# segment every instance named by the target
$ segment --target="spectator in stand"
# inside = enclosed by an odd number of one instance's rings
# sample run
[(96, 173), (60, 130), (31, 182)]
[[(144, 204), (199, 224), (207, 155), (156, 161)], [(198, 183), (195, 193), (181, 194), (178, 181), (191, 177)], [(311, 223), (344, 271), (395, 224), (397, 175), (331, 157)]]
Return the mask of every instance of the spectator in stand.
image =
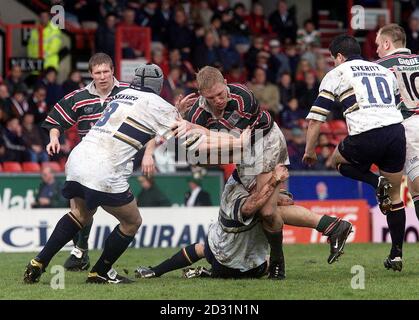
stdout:
[(10, 93), (6, 84), (2, 83), (0, 83), (0, 105), (2, 105), (4, 106), (6, 102), (9, 98), (10, 97)]
[(277, 4), (277, 9), (269, 17), (269, 24), (271, 25), (272, 31), (276, 33), (280, 41), (285, 44), (294, 43), (296, 39), (296, 34), (298, 27), (295, 17), (294, 13), (288, 10), (288, 6), (286, 0), (279, 0)]
[(221, 59), (219, 54), (218, 45), (215, 41), (214, 35), (212, 31), (206, 31), (204, 38), (204, 43), (196, 47), (194, 53), (194, 66), (199, 69), (205, 66), (211, 66), (218, 62), (219, 63)]
[(288, 103), (281, 115), (281, 122), (280, 120), (281, 127), (288, 129), (292, 129), (296, 127), (299, 127), (299, 123), (301, 119), (304, 119), (306, 115), (304, 111), (299, 108), (298, 98), (292, 98)]
[(270, 26), (266, 18), (264, 13), (264, 9), (261, 3), (257, 2), (253, 2), (252, 10), (251, 14), (246, 17), (246, 20), (250, 30), (251, 35), (257, 35), (259, 36), (268, 35), (273, 32), (272, 31)]
[(108, 54), (115, 61), (115, 38), (117, 18), (116, 13), (111, 12), (106, 15), (105, 21), (99, 24), (98, 28), (95, 34), (95, 38), (96, 52), (102, 52)]
[(180, 52), (183, 59), (189, 59), (192, 50), (194, 46), (194, 35), (193, 31), (189, 28), (188, 23), (187, 17), (185, 11), (183, 7), (179, 5), (175, 9), (175, 15), (174, 20), (170, 23), (168, 31), (168, 45), (169, 49), (177, 48)]
[(30, 113), (26, 113), (23, 117), (22, 124), (22, 138), (26, 145), (29, 155), (29, 160), (32, 162), (45, 162), (50, 160), (44, 146), (40, 130), (40, 128), (35, 124), (34, 119), (35, 119), (34, 114)]
[(6, 161), (6, 151), (5, 143), (3, 139), (2, 133), (3, 129), (1, 123), (1, 117), (2, 111), (0, 108), (0, 163), (4, 163), (2, 162)]
[(139, 175), (138, 180), (142, 188), (141, 192), (137, 195), (137, 205), (143, 207), (167, 207), (171, 206), (171, 202), (161, 190), (156, 186), (152, 177), (140, 176)]
[(210, 27), (211, 23), (211, 18), (213, 17), (214, 13), (212, 9), (210, 7), (208, 1), (202, 0), (201, 0), (192, 8), (191, 13), (191, 15), (194, 23), (202, 23), (203, 27), (207, 29)]
[(36, 86), (28, 102), (29, 106), (29, 112), (33, 114), (34, 116), (34, 122), (36, 125), (40, 125), (45, 119), (46, 118), (49, 111), (49, 109), (46, 102), (46, 98), (47, 92), (45, 87), (41, 85), (40, 86)]
[(322, 146), (317, 154), (318, 161), (312, 168), (312, 169), (317, 170), (335, 170), (335, 167), (333, 166), (332, 159), (333, 148), (332, 150), (331, 148), (326, 146)]
[(22, 69), (18, 64), (11, 66), (10, 75), (5, 79), (4, 83), (8, 88), (8, 93), (13, 94), (16, 89), (19, 89), (26, 93), (28, 92), (28, 88), (25, 83), (23, 77)]
[[(256, 68), (258, 67), (264, 69), (266, 73), (267, 80), (272, 83), (276, 83), (276, 76), (278, 68), (278, 65), (274, 64), (276, 63), (275, 59), (273, 59), (268, 51), (263, 50), (258, 53), (257, 56), (256, 64)], [(249, 72), (251, 71), (250, 69)], [(254, 69), (253, 72), (254, 74)]]
[(22, 162), (29, 161), (29, 155), (24, 141), (22, 138), (22, 127), (19, 122), (19, 118), (14, 117), (7, 120), (6, 125), (2, 133), (2, 136), (6, 150), (5, 157), (5, 161), (13, 161)]
[(297, 89), (296, 94), (299, 99), (300, 109), (308, 114), (309, 111), (317, 97), (319, 88), (319, 84), (314, 73), (315, 72), (309, 72), (305, 74), (305, 78), (303, 82), (299, 82), (297, 85)]
[(136, 19), (136, 23), (141, 26), (151, 28), (152, 32), (152, 42), (161, 42), (166, 40), (166, 34), (168, 26), (169, 21), (165, 19), (158, 7), (158, 0), (147, 0), (144, 6), (140, 11)]
[(193, 178), (192, 178), (188, 180), (188, 184), (190, 189), (185, 195), (185, 200), (184, 202), (185, 206), (189, 207), (200, 206), (211, 206), (212, 204), (211, 200), (210, 195), (209, 193), (202, 189), (200, 180)]
[(292, 80), (290, 73), (286, 72), (281, 75), (279, 82), (279, 94), (280, 98), (281, 110), (284, 110), (288, 103), (292, 98), (296, 97), (296, 91), (295, 84)]
[(173, 67), (170, 71), (170, 72), (166, 79), (164, 80), (162, 90), (160, 95), (164, 99), (170, 103), (173, 104), (175, 103), (175, 96), (181, 91), (183, 91), (183, 87), (180, 80), (181, 79), (182, 71), (180, 67)]
[(296, 127), (291, 130), (291, 138), (288, 142), (288, 150), (290, 162), (289, 170), (306, 170), (309, 168), (301, 162), (301, 158), (304, 154), (306, 141), (304, 133), (302, 129)]
[[(60, 65), (60, 60), (59, 53), (61, 48), (62, 40), (62, 33), (60, 29), (51, 21), (50, 13), (48, 11), (44, 11), (39, 14), (40, 24), (43, 29), (43, 45), (42, 43), (44, 61), (43, 68), (48, 70), (49, 66), (58, 70)], [(28, 57), (33, 58), (39, 58), (39, 38), (38, 29), (32, 29), (30, 36), (29, 41), (27, 48)]]
[(278, 117), (279, 111), (279, 102), (280, 100), (278, 87), (271, 83), (267, 82), (265, 70), (257, 67), (254, 72), (252, 82), (248, 83), (248, 88), (253, 92), (255, 97), (258, 101), (260, 103), (260, 107), (268, 111), (274, 119)]
[(160, 10), (161, 16), (163, 17), (164, 21), (165, 22), (163, 22), (166, 29), (164, 33), (163, 32), (164, 37), (165, 37), (163, 42), (166, 43), (167, 43), (167, 32), (171, 21), (173, 20), (174, 12), (171, 2), (171, 0), (163, 0), (161, 1)]
[(126, 59), (133, 59), (138, 58), (144, 56), (143, 47), (143, 42), (141, 37), (133, 32), (128, 32), (129, 28), (138, 27), (138, 26), (135, 22), (136, 13), (134, 9), (130, 7), (126, 7), (123, 12), (123, 19), (119, 25), (120, 26), (126, 28), (124, 32), (122, 32), (122, 38), (121, 42), (122, 50), (122, 57)]
[(295, 78), (296, 81), (304, 81), (307, 73), (314, 73), (315, 75), (315, 70), (307, 59), (301, 59), (297, 67)]
[[(235, 4), (232, 15), (231, 24), (231, 35), (233, 44), (235, 45), (243, 46), (243, 45), (248, 47), (250, 43), (249, 39), (250, 31), (246, 19), (248, 14), (246, 8), (244, 4), (240, 2)], [(227, 13), (230, 17), (231, 12)]]
[(375, 42), (378, 30), (383, 27), (386, 23), (386, 19), (385, 15), (378, 15), (377, 18), (376, 22), (376, 26), (373, 30), (369, 30), (366, 36), (365, 41), (363, 44), (362, 50), (363, 56), (364, 58), (370, 61), (374, 61), (378, 59), (379, 58), (376, 52), (377, 47)]
[(57, 83), (57, 70), (52, 67), (48, 67), (44, 72), (44, 77), (39, 81), (37, 85), (41, 85), (45, 87), (47, 91), (46, 102), (49, 108), (53, 106), (63, 97), (63, 93), (62, 86)]
[(96, 27), (98, 21), (100, 17), (100, 13), (97, 7), (97, 0), (73, 0), (71, 1), (65, 1), (65, 7), (66, 11), (71, 14), (75, 17), (77, 17), (78, 22), (80, 23), (83, 28), (89, 28), (92, 26), (92, 22), (96, 24)]
[(409, 25), (406, 31), (406, 47), (411, 50), (412, 54), (419, 54), (419, 18), (415, 16), (411, 16), (409, 20)]
[(113, 14), (118, 18), (122, 17), (122, 13), (124, 8), (124, 4), (122, 1), (118, 0), (100, 0), (100, 5), (99, 9), (101, 17), (101, 20), (104, 21), (109, 14)]
[(292, 78), (295, 79), (296, 71), (297, 71), (297, 67), (299, 63), (300, 59), (300, 55), (298, 54), (297, 47), (293, 44), (287, 44), (285, 48), (285, 54), (287, 55), (291, 71)]
[(175, 67), (180, 67), (182, 71), (182, 75), (181, 80), (185, 85), (188, 90), (193, 90), (196, 88), (195, 81), (195, 70), (191, 62), (187, 60), (182, 60), (181, 54), (179, 49), (174, 49), (169, 52), (169, 65), (171, 69)]
[(61, 194), (62, 186), (60, 182), (56, 180), (53, 170), (47, 166), (42, 169), (41, 176), (42, 180), (35, 198), (35, 202), (32, 206), (32, 208), (61, 208), (69, 206), (68, 200), (64, 199)]
[(6, 112), (10, 113), (9, 114), (9, 117), (16, 117), (20, 120), (26, 112), (28, 112), (29, 108), (29, 104), (28, 103), (25, 95), (26, 93), (23, 88), (17, 87), (11, 97), (7, 100), (6, 101), (5, 106)]
[(304, 23), (304, 27), (303, 28), (298, 30), (297, 35), (297, 43), (300, 47), (301, 51), (305, 51), (310, 47), (314, 46), (316, 47), (320, 47), (321, 43), (320, 42), (320, 34), (315, 28), (314, 22), (310, 19), (306, 19)]
[(227, 81), (227, 83), (243, 83), (247, 82), (247, 72), (245, 68), (240, 66), (236, 64), (234, 64), (230, 70), (226, 75), (225, 77)]
[(78, 90), (85, 87), (84, 82), (83, 84), (82, 77), (80, 71), (76, 70), (72, 70), (70, 73), (69, 77), (63, 82), (62, 87), (63, 91), (63, 95), (66, 95), (76, 90)]
[(257, 56), (259, 52), (263, 50), (264, 46), (264, 42), (263, 37), (257, 36), (253, 38), (251, 47), (249, 49), (245, 55), (245, 65), (250, 76), (252, 75), (257, 63)]
[(228, 73), (231, 69), (232, 69), (233, 65), (241, 65), (241, 58), (239, 53), (232, 44), (231, 41), (231, 37), (227, 34), (222, 34), (220, 38), (219, 55), (221, 65), (222, 64), (224, 72)]
[(152, 52), (152, 63), (153, 63), (159, 66), (162, 70), (165, 77), (167, 77), (169, 73), (170, 69), (169, 61), (168, 61), (163, 52), (164, 48), (159, 48), (157, 49), (153, 49)]
[(316, 77), (319, 82), (323, 79), (327, 72), (330, 71), (331, 67), (327, 64), (325, 57), (322, 55), (318, 55), (316, 59), (316, 68), (315, 73), (316, 71)]
[(288, 57), (282, 52), (281, 51), (280, 43), (277, 39), (273, 39), (269, 41), (269, 46), (271, 57), (270, 59), (273, 60), (272, 64), (276, 66), (277, 66), (277, 71), (275, 77), (276, 82), (280, 79), (281, 75), (286, 72), (288, 73), (291, 71)]

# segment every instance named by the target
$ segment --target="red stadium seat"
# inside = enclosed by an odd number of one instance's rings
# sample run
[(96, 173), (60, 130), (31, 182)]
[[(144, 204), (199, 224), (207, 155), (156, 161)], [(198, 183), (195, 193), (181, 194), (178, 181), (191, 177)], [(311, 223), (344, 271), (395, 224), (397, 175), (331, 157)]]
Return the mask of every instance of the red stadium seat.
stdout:
[(23, 162), (22, 164), (22, 168), (24, 172), (36, 172), (36, 173), (40, 172), (41, 168), (39, 164), (40, 163), (34, 162)]
[(347, 134), (348, 132), (347, 126), (344, 120), (333, 120), (329, 122), (330, 127), (332, 131), (335, 135)]
[(62, 172), (62, 169), (59, 163), (58, 162), (50, 161), (48, 162), (42, 162), (41, 167), (42, 165), (42, 169), (46, 167), (52, 168), (51, 169), (55, 172)]
[(4, 162), (3, 165), (3, 171), (6, 172), (22, 172), (22, 168), (20, 163), (18, 162), (14, 162), (10, 161), (8, 162)]
[(320, 133), (328, 134), (332, 133), (332, 132), (331, 128), (328, 122), (325, 122), (321, 124), (320, 129)]

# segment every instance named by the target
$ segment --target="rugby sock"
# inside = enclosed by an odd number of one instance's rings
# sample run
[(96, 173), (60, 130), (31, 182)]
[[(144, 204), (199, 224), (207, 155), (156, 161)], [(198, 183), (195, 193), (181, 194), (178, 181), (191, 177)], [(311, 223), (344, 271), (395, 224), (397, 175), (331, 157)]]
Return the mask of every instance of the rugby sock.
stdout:
[(364, 182), (370, 185), (375, 189), (377, 188), (379, 180), (379, 178), (380, 177), (368, 170), (367, 171), (363, 171), (356, 166), (349, 164), (338, 164), (337, 169), (343, 176), (351, 178), (360, 181)]
[(390, 258), (392, 259), (398, 256), (402, 258), (402, 250), (405, 232), (406, 216), (403, 202), (397, 204), (393, 204), (391, 209), (387, 216), (387, 221), (389, 228), (392, 241), (392, 246), (390, 254)]
[(78, 239), (76, 243), (75, 244), (78, 248), (84, 251), (88, 250), (88, 243), (89, 235), (92, 227), (93, 221), (92, 223), (82, 228), (78, 234)]
[(331, 232), (338, 224), (338, 220), (336, 217), (332, 217), (327, 215), (323, 215), (320, 220), (316, 228), (317, 231), (322, 233), (324, 234), (327, 232), (325, 231)]
[(170, 258), (164, 261), (160, 264), (156, 266), (151, 268), (155, 273), (157, 277), (158, 277), (168, 272), (182, 268), (191, 265), (201, 259), (197, 254), (195, 250), (195, 244), (192, 244), (184, 248), (183, 248), (175, 254)]
[(43, 264), (44, 268), (48, 265), (50, 261), (57, 252), (72, 239), (77, 232), (82, 228), (82, 224), (78, 220), (70, 211), (60, 219), (56, 225), (54, 230), (43, 249), (37, 256), (35, 259)]
[(270, 252), (270, 260), (273, 262), (277, 262), (281, 260), (283, 256), (283, 245), (282, 247), (283, 241), (283, 234), (282, 230), (279, 232), (271, 232), (265, 229), (263, 229), (271, 249)]
[(415, 195), (417, 196), (413, 196), (413, 200), (415, 208), (416, 215), (419, 221), (419, 195)]
[(117, 225), (105, 241), (105, 245), (102, 254), (90, 272), (97, 272), (98, 274), (103, 276), (107, 274), (112, 267), (112, 266), (127, 248), (134, 238), (134, 236), (130, 236), (123, 234)]

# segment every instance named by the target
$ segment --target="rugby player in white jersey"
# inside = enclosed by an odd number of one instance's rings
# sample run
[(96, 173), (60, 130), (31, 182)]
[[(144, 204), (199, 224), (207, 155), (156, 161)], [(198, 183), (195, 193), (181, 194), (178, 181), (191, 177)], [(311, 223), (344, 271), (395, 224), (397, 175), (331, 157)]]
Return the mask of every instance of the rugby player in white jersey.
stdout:
[[(417, 217), (419, 218), (419, 136), (418, 132), (419, 128), (419, 55), (415, 54), (411, 54), (410, 50), (406, 48), (406, 35), (404, 29), (396, 24), (390, 24), (383, 27), (378, 31), (376, 39), (377, 49), (377, 54), (381, 59), (375, 62), (394, 72), (398, 82), (402, 101), (399, 106), (404, 119), (403, 124), (406, 135), (406, 151), (405, 172), (407, 176), (408, 188), (413, 200)], [(402, 253), (400, 247), (400, 254), (395, 257), (388, 256), (384, 262), (384, 267), (397, 271), (401, 271), (402, 267)]]
[[(325, 122), (335, 100), (340, 101), (344, 107), (344, 115), (348, 127), (349, 135), (338, 146), (333, 155), (333, 160), (339, 172), (344, 176), (365, 182), (376, 188), (381, 210), (386, 214), (392, 240), (392, 246), (389, 258), (394, 259), (400, 255), (403, 243), (405, 222), (405, 211), (403, 202), (400, 196), (400, 189), (406, 153), (406, 144), (405, 131), (402, 124), (403, 118), (397, 107), (400, 99), (396, 78), (391, 71), (378, 64), (362, 60), (360, 47), (355, 38), (347, 35), (341, 35), (334, 39), (329, 48), (336, 67), (325, 75), (319, 89), (319, 94), (308, 115), (309, 123), (307, 134), (307, 142), (303, 162), (310, 165), (314, 163), (317, 159), (315, 148), (319, 134), (321, 124)], [(380, 178), (369, 170), (372, 164), (377, 165), (380, 171)]]

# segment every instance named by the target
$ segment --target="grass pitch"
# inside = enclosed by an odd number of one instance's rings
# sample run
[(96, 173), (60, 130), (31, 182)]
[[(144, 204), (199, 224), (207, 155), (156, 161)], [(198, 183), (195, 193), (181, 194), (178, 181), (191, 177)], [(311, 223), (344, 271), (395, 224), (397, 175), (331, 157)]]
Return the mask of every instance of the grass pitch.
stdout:
[[(55, 257), (37, 285), (23, 285), (22, 277), (25, 266), (34, 255), (29, 253), (0, 253), (0, 299), (64, 299), (77, 300), (100, 299), (136, 299), (143, 300), (158, 299), (189, 300), (212, 299), (216, 300), (305, 299), (419, 299), (419, 248), (417, 244), (406, 244), (404, 251), (404, 268), (402, 273), (384, 270), (383, 261), (389, 250), (389, 244), (347, 244), (344, 255), (334, 264), (328, 265), (326, 261), (330, 247), (326, 245), (286, 245), (284, 250), (286, 257), (287, 279), (283, 281), (272, 281), (267, 279), (247, 280), (183, 279), (180, 270), (174, 271), (156, 279), (139, 279), (132, 285), (89, 285), (84, 283), (88, 272), (65, 272), (65, 289), (57, 290), (51, 289), (50, 282), (54, 275), (50, 273), (53, 265), (63, 263), (69, 252), (61, 252)], [(134, 278), (133, 270), (139, 265), (154, 265), (175, 253), (178, 249), (129, 249), (114, 266), (123, 275), (123, 269), (129, 270), (129, 277)], [(365, 276), (364, 289), (352, 289), (351, 283), (362, 287), (362, 269), (353, 266), (362, 266)], [(100, 252), (94, 250), (89, 254), (93, 263), (98, 257)], [(207, 265), (206, 261), (202, 260), (195, 265)]]

